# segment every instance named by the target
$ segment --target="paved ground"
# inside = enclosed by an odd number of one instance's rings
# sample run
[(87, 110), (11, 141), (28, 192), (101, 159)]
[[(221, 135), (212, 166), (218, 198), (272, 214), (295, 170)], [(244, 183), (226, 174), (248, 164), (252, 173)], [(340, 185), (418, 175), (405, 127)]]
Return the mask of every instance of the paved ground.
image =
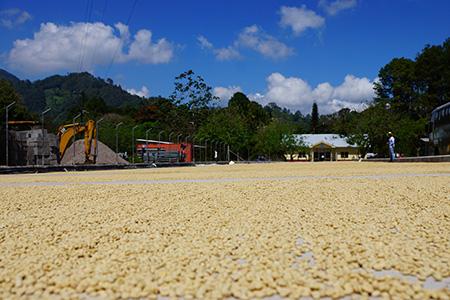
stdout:
[(33, 297), (78, 298), (88, 299), (176, 297), (191, 298), (282, 298), (363, 296), (367, 297), (434, 298), (449, 299), (450, 293), (450, 163), (412, 164), (354, 163), (290, 163), (183, 168), (16, 175), (0, 176), (0, 299)]

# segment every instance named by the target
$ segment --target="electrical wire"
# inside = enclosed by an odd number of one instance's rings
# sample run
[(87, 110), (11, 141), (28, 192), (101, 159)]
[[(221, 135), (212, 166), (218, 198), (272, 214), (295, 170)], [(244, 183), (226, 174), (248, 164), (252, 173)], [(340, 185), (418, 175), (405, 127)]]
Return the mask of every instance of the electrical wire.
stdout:
[[(116, 48), (114, 52), (110, 62), (106, 71), (105, 78), (107, 78), (111, 69), (113, 63), (117, 55), (117, 53), (119, 49), (122, 45), (122, 43), (119, 43)], [(125, 25), (128, 27), (132, 17), (138, 0), (134, 0), (134, 1), (129, 14)]]

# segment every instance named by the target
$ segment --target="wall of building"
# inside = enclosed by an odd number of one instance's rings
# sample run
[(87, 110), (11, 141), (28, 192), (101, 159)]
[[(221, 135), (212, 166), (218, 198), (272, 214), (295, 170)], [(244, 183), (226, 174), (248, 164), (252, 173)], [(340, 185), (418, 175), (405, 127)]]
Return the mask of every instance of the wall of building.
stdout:
[(337, 161), (338, 160), (341, 161), (353, 160), (357, 160), (360, 158), (360, 154), (358, 149), (349, 147), (350, 148), (335, 148)]
[(53, 164), (57, 164), (56, 154), (57, 152), (57, 138), (55, 134), (48, 133), (47, 130), (44, 130), (44, 138), (43, 135), (42, 129), (34, 129), (30, 130), (22, 130), (20, 131), (10, 130), (10, 144), (13, 151), (10, 150), (10, 165), (39, 165), (44, 164), (48, 165)]
[(332, 161), (346, 161), (357, 160), (360, 158), (360, 154), (358, 148), (352, 147), (346, 148), (313, 148), (308, 150), (308, 153), (304, 154), (296, 154), (292, 155), (292, 160), (290, 154), (285, 154), (286, 161), (311, 161), (314, 156), (315, 151), (327, 152), (331, 152)]

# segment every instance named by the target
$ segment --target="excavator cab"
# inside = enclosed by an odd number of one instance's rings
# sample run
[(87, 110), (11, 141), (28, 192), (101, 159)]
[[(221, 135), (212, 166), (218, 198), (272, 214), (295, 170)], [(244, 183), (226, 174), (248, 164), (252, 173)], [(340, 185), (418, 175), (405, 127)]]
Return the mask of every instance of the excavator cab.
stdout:
[(97, 144), (96, 136), (97, 138), (96, 124), (94, 120), (88, 120), (85, 125), (78, 123), (63, 125), (59, 127), (57, 133), (59, 149), (58, 154), (58, 163), (60, 163), (65, 154), (70, 142), (76, 134), (84, 133), (84, 141), (85, 163), (88, 164), (96, 164)]

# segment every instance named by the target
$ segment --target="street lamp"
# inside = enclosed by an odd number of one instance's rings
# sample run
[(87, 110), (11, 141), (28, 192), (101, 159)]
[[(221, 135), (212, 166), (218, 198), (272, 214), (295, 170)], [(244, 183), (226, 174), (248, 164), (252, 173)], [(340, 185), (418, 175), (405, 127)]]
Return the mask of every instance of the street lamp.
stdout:
[(95, 137), (96, 135), (96, 142), (95, 140), (96, 145), (95, 150), (94, 162), (95, 164), (98, 154), (98, 145), (99, 129), (98, 131), (100, 122), (104, 120), (104, 117), (100, 118), (96, 123), (96, 132)]
[(215, 158), (215, 151), (214, 153), (215, 149), (215, 144), (216, 144), (215, 140), (212, 140), (211, 143), (211, 157), (213, 161)]
[(147, 159), (147, 163), (149, 163), (148, 147), (148, 135), (149, 131), (153, 128), (150, 128), (146, 130), (146, 148), (144, 154), (145, 152), (145, 156)]
[(132, 163), (134, 164), (135, 148), (135, 143), (134, 132), (136, 128), (140, 126), (141, 125), (135, 125), (132, 129)]
[[(195, 164), (195, 136), (193, 136), (191, 141), (193, 142), (191, 142), (192, 148), (192, 159)], [(189, 137), (191, 136), (187, 136), (186, 139), (186, 144), (188, 141), (188, 137)]]
[(118, 165), (118, 130), (119, 126), (120, 126), (124, 123), (122, 122), (121, 122), (117, 124), (115, 128), (116, 134), (116, 161)]
[(223, 144), (223, 151), (224, 161), (227, 161), (227, 145), (225, 141)]
[(180, 158), (181, 147), (180, 146), (180, 137), (182, 137), (182, 134), (179, 134), (177, 137), (177, 163), (179, 162)]
[[(184, 138), (184, 142), (186, 146), (187, 148), (188, 146), (188, 144), (189, 138), (192, 136), (188, 135)], [(194, 151), (193, 153), (194, 148), (193, 147), (189, 147), (190, 149), (189, 148), (189, 153), (191, 153), (191, 159), (193, 159), (194, 155)], [(185, 156), (185, 160), (186, 162), (186, 158)]]
[(161, 143), (160, 144), (161, 140), (161, 134), (164, 133), (164, 130), (161, 130), (158, 135), (158, 145), (157, 156), (156, 161), (159, 162), (160, 151)]
[(5, 107), (6, 113), (6, 118), (5, 116), (6, 122), (6, 158), (6, 164), (8, 167), (9, 163), (9, 131), (8, 120), (9, 108), (13, 106), (16, 102), (17, 101), (14, 101)]
[(205, 139), (205, 164), (207, 161), (207, 151), (208, 139)]
[[(171, 143), (172, 143), (171, 137), (174, 132), (173, 131), (169, 133), (168, 138), (168, 142)], [(171, 163), (171, 156), (169, 153), (168, 158), (168, 162)]]
[(161, 136), (163, 132), (164, 134), (164, 130), (161, 130), (158, 134), (158, 141), (161, 141)]
[[(76, 135), (76, 131), (75, 129), (73, 136), (73, 162), (71, 163), (75, 164), (76, 149), (75, 140)], [(71, 124), (75, 124), (76, 119), (80, 117), (81, 115), (81, 113), (80, 113), (73, 118), (73, 123)]]
[(41, 113), (41, 117), (42, 133), (42, 153), (41, 151), (42, 157), (42, 165), (46, 164), (45, 163), (44, 160), (44, 149), (45, 139), (44, 122), (44, 115), (52, 109), (50, 108), (49, 108), (45, 110)]

